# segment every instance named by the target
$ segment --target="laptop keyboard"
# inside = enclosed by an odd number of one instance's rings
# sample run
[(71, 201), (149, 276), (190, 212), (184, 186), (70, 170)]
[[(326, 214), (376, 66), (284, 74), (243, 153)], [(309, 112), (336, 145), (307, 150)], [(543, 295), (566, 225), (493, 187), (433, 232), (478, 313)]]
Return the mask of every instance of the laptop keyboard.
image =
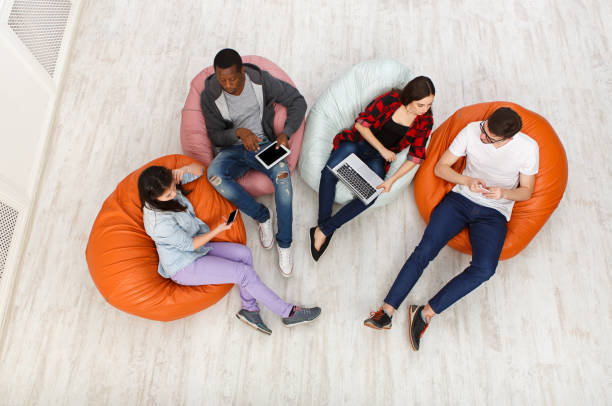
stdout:
[(338, 168), (337, 173), (342, 176), (343, 180), (348, 183), (358, 192), (366, 199), (376, 193), (376, 189), (373, 187), (351, 167), (347, 163)]

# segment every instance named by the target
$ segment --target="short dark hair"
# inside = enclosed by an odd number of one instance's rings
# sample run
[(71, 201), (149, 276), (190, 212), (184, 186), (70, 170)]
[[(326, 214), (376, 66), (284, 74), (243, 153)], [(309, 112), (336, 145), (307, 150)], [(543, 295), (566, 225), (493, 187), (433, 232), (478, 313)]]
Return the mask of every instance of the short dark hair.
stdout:
[[(141, 203), (141, 209), (146, 205), (155, 210), (162, 211), (168, 211), (179, 212), (184, 211), (188, 208), (176, 200), (162, 201), (157, 200), (172, 184), (173, 178), (172, 171), (162, 166), (152, 166), (145, 169), (140, 175), (138, 179), (138, 186), (139, 196)], [(178, 183), (175, 187), (185, 195), (189, 193), (182, 188)]]
[(214, 63), (213, 64), (215, 69), (217, 68), (226, 69), (235, 66), (239, 71), (243, 65), (241, 56), (233, 49), (227, 48), (218, 52), (214, 59)]
[(513, 109), (506, 107), (501, 107), (494, 111), (487, 120), (489, 130), (496, 135), (505, 139), (512, 137), (522, 129), (522, 121), (520, 116)]
[[(416, 100), (420, 100), (431, 95), (435, 95), (435, 87), (431, 79), (425, 76), (418, 76), (411, 80), (406, 85), (400, 93), (400, 100), (403, 105), (407, 105)], [(426, 114), (432, 115), (431, 107)]]

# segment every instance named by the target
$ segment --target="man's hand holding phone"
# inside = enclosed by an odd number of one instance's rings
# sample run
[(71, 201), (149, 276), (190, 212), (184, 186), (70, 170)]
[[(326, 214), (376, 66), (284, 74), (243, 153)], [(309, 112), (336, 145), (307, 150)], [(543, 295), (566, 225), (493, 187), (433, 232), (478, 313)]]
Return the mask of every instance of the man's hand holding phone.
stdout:
[(484, 196), (490, 199), (497, 200), (504, 198), (504, 189), (503, 189), (499, 187), (488, 187), (487, 191), (482, 193)]
[(488, 191), (487, 189), (484, 181), (480, 179), (474, 178), (469, 178), (465, 184), (470, 190), (471, 191), (477, 193), (484, 193)]
[(504, 198), (504, 189), (494, 186), (487, 186), (483, 180), (475, 178), (470, 178), (466, 184), (472, 192), (481, 193), (485, 197), (494, 200), (498, 200)]

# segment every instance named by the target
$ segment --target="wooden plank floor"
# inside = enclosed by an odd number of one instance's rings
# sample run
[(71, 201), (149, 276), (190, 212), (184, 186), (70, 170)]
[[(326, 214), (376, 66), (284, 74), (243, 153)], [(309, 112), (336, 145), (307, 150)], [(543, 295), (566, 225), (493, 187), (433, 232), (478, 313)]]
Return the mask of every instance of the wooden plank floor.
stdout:
[[(610, 149), (612, 95), (612, 2), (591, 0), (526, 0), (505, 2), (325, 1), (103, 1), (85, 0), (57, 117), (30, 234), (0, 344), (0, 403), (10, 405), (150, 405), (239, 405), (580, 404), (612, 404), (612, 319), (610, 263), (612, 216)], [(424, 228), (410, 188), (393, 204), (366, 212), (337, 233), (328, 253), (316, 264), (310, 259), (307, 231), (316, 219), (316, 194), (294, 174), (294, 219), (295, 276), (284, 280), (276, 269), (276, 252), (261, 249), (254, 221), (245, 221), (259, 276), (288, 301), (323, 307), (322, 318), (312, 325), (288, 330), (266, 309), (262, 315), (274, 332), (268, 338), (234, 319), (240, 303), (236, 289), (214, 307), (182, 320), (164, 324), (136, 318), (110, 307), (97, 292), (88, 273), (84, 252), (91, 225), (105, 197), (127, 173), (158, 156), (180, 152), (179, 136), (180, 114), (191, 78), (225, 46), (271, 58), (290, 75), (311, 105), (336, 77), (355, 63), (374, 58), (394, 58), (433, 78), (438, 92), (434, 105), (436, 126), (462, 105), (502, 99), (515, 102), (546, 117), (559, 134), (569, 159), (569, 185), (559, 208), (529, 246), (519, 256), (500, 264), (495, 277), (435, 320), (416, 354), (409, 349), (406, 308), (397, 313), (392, 331), (379, 332), (364, 328), (361, 323), (380, 303), (403, 262), (419, 240)], [(467, 264), (470, 258), (446, 247), (425, 273), (406, 302), (423, 303)], [(273, 206), (271, 196), (260, 200)]]

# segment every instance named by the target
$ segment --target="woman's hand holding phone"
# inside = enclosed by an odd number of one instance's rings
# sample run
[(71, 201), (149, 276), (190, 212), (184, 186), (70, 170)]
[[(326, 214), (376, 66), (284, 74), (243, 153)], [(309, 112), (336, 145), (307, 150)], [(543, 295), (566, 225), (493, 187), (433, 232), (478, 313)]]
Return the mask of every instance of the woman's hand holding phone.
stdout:
[(214, 231), (217, 235), (218, 234), (224, 231), (228, 230), (232, 227), (233, 223), (227, 223), (225, 218), (223, 218), (223, 221), (215, 227)]
[(223, 221), (218, 225), (216, 226), (214, 230), (217, 234), (230, 229), (232, 226), (237, 216), (237, 209), (233, 211), (228, 215), (228, 218), (222, 217)]

